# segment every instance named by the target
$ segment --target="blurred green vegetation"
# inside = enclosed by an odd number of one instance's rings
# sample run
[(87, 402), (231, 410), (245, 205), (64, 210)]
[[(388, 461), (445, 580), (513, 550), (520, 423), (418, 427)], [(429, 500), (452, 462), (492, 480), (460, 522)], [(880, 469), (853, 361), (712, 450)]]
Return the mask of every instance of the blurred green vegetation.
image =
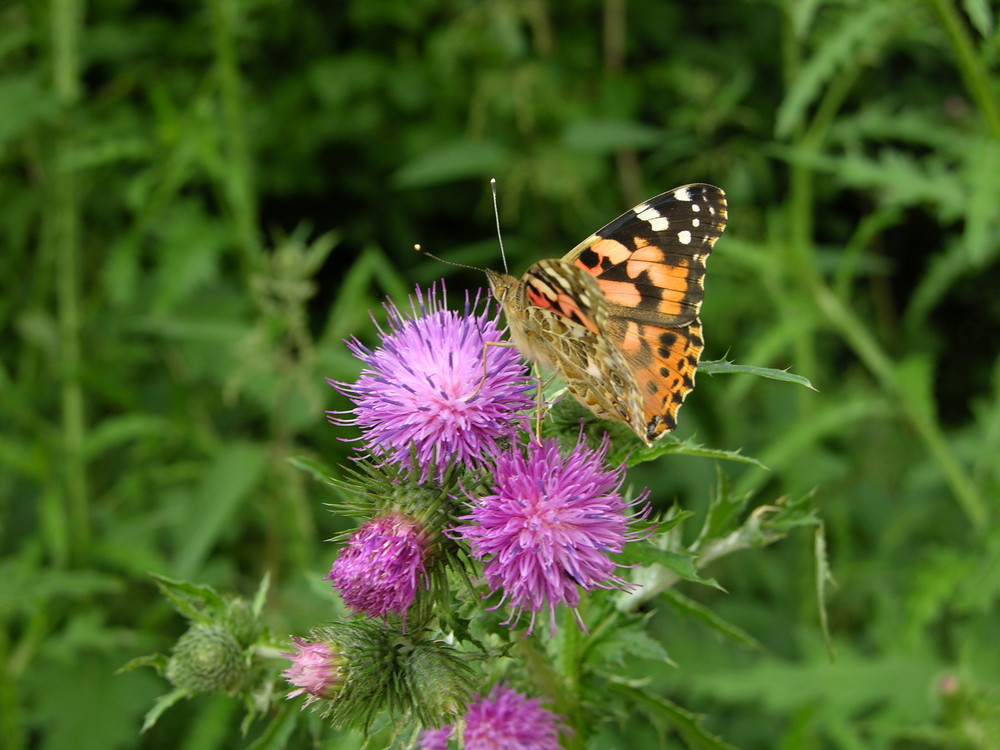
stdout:
[[(158, 596), (149, 571), (250, 595), (266, 570), (274, 581), (266, 615), (275, 634), (298, 633), (335, 616), (336, 599), (320, 579), (334, 557), (327, 540), (347, 522), (324, 511), (327, 491), (287, 462), (299, 454), (338, 464), (351, 449), (323, 411), (346, 407), (323, 378), (352, 379), (358, 371), (340, 339), (372, 334), (368, 310), (445, 274), (454, 299), (485, 280), (415, 255), (414, 242), (453, 260), (499, 268), (487, 179), (498, 177), (502, 228), (512, 270), (562, 253), (631, 204), (676, 185), (707, 180), (728, 191), (731, 221), (709, 264), (703, 315), (708, 358), (792, 370), (811, 379), (819, 393), (754, 378), (704, 375), (683, 409), (679, 433), (718, 449), (742, 450), (770, 467), (723, 465), (736, 490), (764, 503), (813, 492), (826, 531), (833, 576), (828, 615), (837, 657), (831, 664), (820, 631), (811, 535), (798, 532), (777, 546), (720, 560), (707, 570), (728, 592), (687, 591), (764, 645), (756, 651), (722, 641), (660, 601), (652, 625), (677, 668), (627, 663), (622, 676), (650, 679), (666, 698), (707, 717), (706, 727), (739, 748), (1000, 748), (1000, 532), (996, 527), (1000, 473), (1000, 91), (997, 4), (986, 0), (479, 1), (461, 0), (138, 2), (134, 0), (9, 0), (0, 7), (0, 641), (0, 746), (6, 748), (245, 747), (261, 730), (239, 737), (240, 705), (225, 697), (185, 702), (142, 737), (141, 718), (164, 685), (152, 672), (114, 673), (132, 656), (168, 648), (186, 626)], [(675, 455), (633, 470), (629, 481), (654, 488), (654, 503), (703, 510), (718, 481), (713, 461)], [(677, 737), (625, 715), (591, 743), (594, 748), (679, 747)], [(310, 722), (327, 747), (356, 748), (359, 737), (326, 733)], [(305, 731), (288, 738), (289, 747), (313, 746)]]

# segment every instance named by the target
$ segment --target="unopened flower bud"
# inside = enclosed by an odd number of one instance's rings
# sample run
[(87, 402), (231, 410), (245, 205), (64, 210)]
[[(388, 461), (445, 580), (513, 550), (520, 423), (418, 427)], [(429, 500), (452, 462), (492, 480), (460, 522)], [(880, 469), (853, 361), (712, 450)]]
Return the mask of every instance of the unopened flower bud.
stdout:
[(287, 698), (293, 698), (303, 694), (308, 694), (304, 707), (319, 699), (330, 699), (334, 697), (341, 682), (341, 675), (339, 665), (340, 657), (333, 645), (325, 642), (312, 642), (293, 637), (295, 651), (282, 654), (292, 662), (291, 666), (283, 672), (283, 677), (296, 689), (289, 693)]
[(247, 670), (243, 648), (227, 629), (219, 625), (199, 623), (194, 625), (178, 640), (166, 668), (166, 676), (175, 687), (195, 692), (207, 692), (218, 691), (232, 693), (242, 688), (247, 676)]

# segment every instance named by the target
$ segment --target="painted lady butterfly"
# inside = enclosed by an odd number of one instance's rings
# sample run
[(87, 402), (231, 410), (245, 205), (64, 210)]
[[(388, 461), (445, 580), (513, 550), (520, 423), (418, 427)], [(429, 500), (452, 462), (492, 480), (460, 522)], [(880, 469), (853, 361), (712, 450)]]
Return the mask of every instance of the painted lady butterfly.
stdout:
[(600, 418), (622, 421), (647, 444), (676, 427), (679, 407), (692, 388), (703, 343), (699, 312), (702, 300), (706, 258), (726, 225), (727, 207), (724, 191), (709, 184), (692, 184), (673, 189), (640, 204), (583, 241), (561, 259), (540, 260), (531, 266), (521, 279), (487, 270), (492, 292), (505, 311), (513, 342), (523, 355), (556, 372), (576, 399)]

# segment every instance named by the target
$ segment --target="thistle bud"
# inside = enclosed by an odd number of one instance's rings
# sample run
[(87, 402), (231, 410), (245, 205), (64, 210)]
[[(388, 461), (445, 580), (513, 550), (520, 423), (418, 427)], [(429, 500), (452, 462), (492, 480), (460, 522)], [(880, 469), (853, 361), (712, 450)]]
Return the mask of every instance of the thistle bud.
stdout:
[(305, 694), (309, 696), (306, 700), (304, 707), (319, 699), (333, 699), (341, 682), (340, 657), (334, 645), (327, 642), (312, 642), (293, 637), (295, 651), (282, 654), (293, 663), (283, 672), (283, 676), (295, 689), (287, 695), (289, 699)]
[(429, 584), (425, 564), (428, 548), (426, 532), (416, 520), (399, 513), (389, 513), (366, 523), (353, 534), (335, 562), (326, 580), (330, 580), (341, 595), (347, 607), (371, 617), (386, 617), (390, 612), (404, 617), (419, 588), (427, 588)]
[(196, 623), (177, 641), (166, 667), (166, 676), (175, 687), (194, 692), (209, 692), (216, 691), (234, 693), (244, 685), (247, 677), (247, 667), (243, 649), (232, 634), (222, 626), (204, 623)]

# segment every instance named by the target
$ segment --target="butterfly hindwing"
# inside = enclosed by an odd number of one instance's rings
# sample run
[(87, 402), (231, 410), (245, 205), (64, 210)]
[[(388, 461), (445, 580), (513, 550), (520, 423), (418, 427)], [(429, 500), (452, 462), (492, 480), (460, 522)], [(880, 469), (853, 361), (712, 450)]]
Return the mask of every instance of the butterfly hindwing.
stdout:
[(695, 383), (695, 373), (703, 346), (701, 325), (698, 319), (683, 327), (669, 328), (622, 318), (612, 318), (609, 322), (607, 336), (623, 356), (635, 378), (642, 402), (645, 438), (650, 441), (676, 428), (678, 410)]

